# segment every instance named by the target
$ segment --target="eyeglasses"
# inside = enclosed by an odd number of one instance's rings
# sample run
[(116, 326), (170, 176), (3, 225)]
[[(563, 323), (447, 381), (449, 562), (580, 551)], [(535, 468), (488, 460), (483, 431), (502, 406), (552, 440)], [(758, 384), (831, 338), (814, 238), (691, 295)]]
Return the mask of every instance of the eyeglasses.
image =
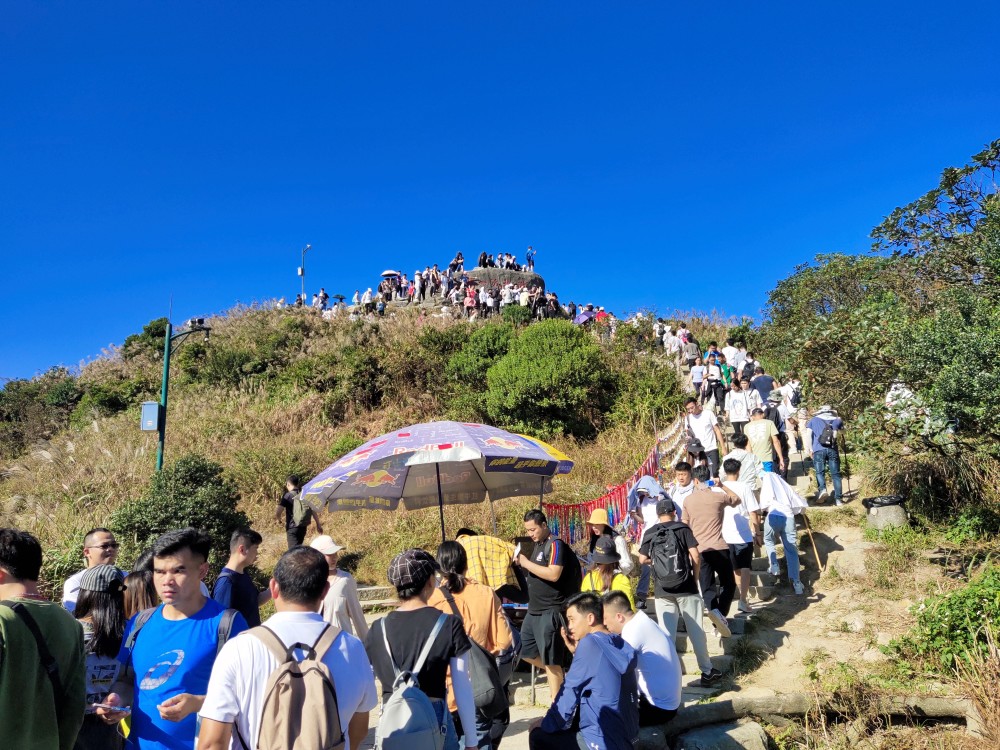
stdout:
[(108, 551), (110, 549), (118, 549), (120, 546), (120, 544), (116, 542), (112, 542), (99, 545), (92, 545), (86, 548), (93, 549), (100, 549), (104, 551)]

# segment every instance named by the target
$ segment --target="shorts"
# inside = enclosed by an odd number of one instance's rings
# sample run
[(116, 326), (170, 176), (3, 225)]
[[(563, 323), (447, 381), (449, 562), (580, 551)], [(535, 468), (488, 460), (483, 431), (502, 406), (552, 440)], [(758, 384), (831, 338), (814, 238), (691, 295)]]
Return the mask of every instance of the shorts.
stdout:
[(538, 614), (527, 613), (521, 627), (521, 659), (540, 659), (545, 666), (569, 666), (570, 656), (561, 635), (561, 630), (566, 624), (560, 609), (550, 609)]
[(734, 570), (746, 569), (750, 569), (753, 556), (753, 543), (742, 543), (740, 544), (729, 544), (730, 556)]

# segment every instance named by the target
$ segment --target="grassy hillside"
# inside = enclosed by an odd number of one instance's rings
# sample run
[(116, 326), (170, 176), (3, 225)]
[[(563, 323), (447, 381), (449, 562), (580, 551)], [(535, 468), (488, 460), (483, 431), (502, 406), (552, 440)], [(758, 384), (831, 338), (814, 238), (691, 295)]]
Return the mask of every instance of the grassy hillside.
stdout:
[[(311, 311), (240, 308), (206, 322), (213, 328), (209, 343), (193, 336), (179, 346), (172, 359), (166, 466), (192, 453), (218, 463), (238, 494), (238, 506), (267, 537), (264, 565), (282, 551), (283, 535), (271, 515), (287, 473), (310, 476), (364, 440), (404, 425), (438, 418), (483, 421), (547, 437), (577, 461), (573, 474), (557, 479), (554, 498), (566, 501), (591, 499), (632, 472), (651, 445), (653, 410), (664, 423), (676, 415), (681, 399), (675, 372), (651, 347), (651, 329), (621, 324), (613, 340), (607, 330), (584, 331), (560, 320), (519, 327), (500, 321), (472, 324), (429, 317), (405, 309), (378, 321), (325, 320)], [(138, 431), (138, 403), (157, 398), (162, 359), (162, 321), (155, 321), (118, 349), (85, 366), (77, 377), (58, 371), (4, 389), (5, 461), (0, 467), (0, 523), (29, 529), (43, 540), (48, 555), (46, 573), (54, 582), (78, 565), (80, 536), (88, 527), (105, 524), (121, 504), (147, 495), (155, 461), (156, 435)], [(380, 581), (389, 557), (404, 546), (434, 544), (439, 534), (436, 512), (341, 513), (323, 518), (330, 533), (357, 554), (361, 579)], [(447, 508), (447, 524), (490, 527), (489, 507), (485, 505)], [(507, 534), (518, 528), (520, 512), (534, 502), (529, 498), (497, 503), (498, 522)], [(15, 416), (45, 414), (44, 423), (23, 424)], [(18, 454), (11, 434), (26, 434), (26, 448)]]

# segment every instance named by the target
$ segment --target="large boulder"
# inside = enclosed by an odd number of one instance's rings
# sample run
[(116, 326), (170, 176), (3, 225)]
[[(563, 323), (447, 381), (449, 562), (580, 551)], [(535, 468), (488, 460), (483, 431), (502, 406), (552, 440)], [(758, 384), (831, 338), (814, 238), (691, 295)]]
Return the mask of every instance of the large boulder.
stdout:
[(525, 284), (529, 286), (539, 286), (544, 292), (545, 288), (544, 279), (536, 273), (496, 268), (482, 268), (476, 267), (467, 271), (469, 277), (481, 283), (492, 285), (504, 285), (511, 282), (516, 285)]
[(902, 505), (889, 505), (880, 507), (876, 506), (869, 509), (867, 519), (868, 525), (876, 529), (881, 530), (898, 527), (904, 527), (909, 525), (909, 520), (908, 515), (905, 509)]
[(768, 750), (768, 737), (760, 725), (752, 721), (707, 726), (684, 733), (678, 739), (674, 750)]

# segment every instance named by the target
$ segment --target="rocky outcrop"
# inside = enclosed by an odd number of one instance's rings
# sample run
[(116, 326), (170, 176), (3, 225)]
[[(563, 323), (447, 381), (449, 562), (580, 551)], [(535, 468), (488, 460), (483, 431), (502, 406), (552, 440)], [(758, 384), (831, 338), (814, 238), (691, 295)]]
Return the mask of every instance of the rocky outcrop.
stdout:
[(529, 286), (540, 286), (544, 292), (545, 286), (544, 278), (533, 272), (518, 271), (496, 268), (477, 268), (467, 270), (470, 278), (482, 283), (501, 285), (512, 283), (516, 285), (525, 284)]

